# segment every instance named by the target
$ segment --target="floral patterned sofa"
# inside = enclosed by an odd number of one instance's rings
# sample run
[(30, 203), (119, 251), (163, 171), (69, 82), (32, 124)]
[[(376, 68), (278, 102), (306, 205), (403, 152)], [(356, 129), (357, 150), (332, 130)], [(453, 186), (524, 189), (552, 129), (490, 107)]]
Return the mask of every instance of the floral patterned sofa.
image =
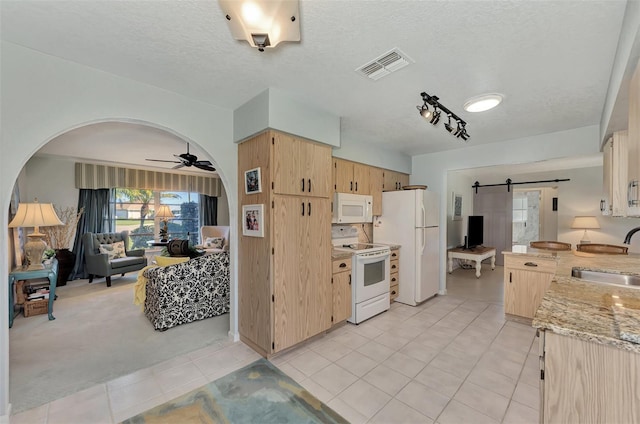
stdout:
[(143, 273), (147, 280), (146, 285), (146, 296), (144, 306), (144, 312), (156, 330), (163, 331), (175, 326), (223, 314), (229, 312), (229, 288), (230, 284), (229, 261), (229, 252), (225, 251), (195, 258), (186, 262), (162, 267), (147, 268)]

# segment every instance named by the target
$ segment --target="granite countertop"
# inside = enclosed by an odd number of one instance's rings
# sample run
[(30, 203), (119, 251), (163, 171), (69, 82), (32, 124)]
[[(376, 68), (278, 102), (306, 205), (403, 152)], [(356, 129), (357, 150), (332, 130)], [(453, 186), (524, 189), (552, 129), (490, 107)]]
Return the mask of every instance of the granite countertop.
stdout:
[(506, 255), (524, 255), (555, 259), (558, 265), (556, 275), (544, 297), (532, 323), (533, 327), (552, 331), (558, 334), (574, 336), (583, 340), (612, 345), (625, 350), (640, 353), (640, 344), (621, 339), (621, 327), (624, 338), (636, 340), (623, 330), (635, 327), (640, 334), (640, 329), (637, 325), (640, 319), (640, 289), (594, 283), (571, 277), (571, 268), (577, 267), (587, 270), (640, 275), (640, 254), (618, 255), (595, 254), (572, 251), (552, 251), (515, 246), (513, 250), (502, 252)]
[(332, 249), (332, 255), (331, 253), (332, 260), (342, 259), (349, 258), (353, 255), (353, 252)]

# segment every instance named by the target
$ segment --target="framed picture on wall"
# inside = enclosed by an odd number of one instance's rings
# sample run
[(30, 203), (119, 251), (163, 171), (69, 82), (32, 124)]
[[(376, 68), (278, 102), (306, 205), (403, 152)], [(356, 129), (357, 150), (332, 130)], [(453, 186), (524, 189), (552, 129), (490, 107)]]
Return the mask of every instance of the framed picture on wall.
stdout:
[(452, 204), (453, 216), (453, 221), (462, 220), (462, 195), (457, 194), (453, 193)]
[(256, 168), (245, 171), (245, 194), (251, 194), (260, 193), (262, 192), (261, 181), (261, 176), (260, 167)]
[(264, 237), (264, 204), (254, 204), (252, 205), (245, 205), (242, 207), (243, 217), (243, 235), (254, 237)]

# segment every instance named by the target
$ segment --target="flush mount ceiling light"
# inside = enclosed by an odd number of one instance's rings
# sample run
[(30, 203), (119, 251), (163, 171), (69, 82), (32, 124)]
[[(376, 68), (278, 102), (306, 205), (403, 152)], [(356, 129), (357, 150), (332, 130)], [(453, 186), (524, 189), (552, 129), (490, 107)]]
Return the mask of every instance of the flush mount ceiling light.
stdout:
[(502, 102), (503, 98), (502, 94), (492, 93), (473, 97), (466, 101), (463, 107), (465, 111), (472, 112), (481, 112), (489, 110), (497, 106)]
[[(457, 138), (461, 138), (466, 142), (470, 137), (466, 130), (466, 122), (440, 103), (438, 96), (431, 96), (424, 92), (420, 94), (423, 100), (423, 105), (418, 105), (417, 108), (421, 116), (435, 126), (439, 122), (442, 111), (447, 115), (448, 122), (444, 125), (446, 130)], [(433, 107), (433, 112), (429, 111), (429, 106)], [(455, 127), (452, 123), (452, 119), (457, 124)]]
[(266, 48), (273, 48), (283, 41), (300, 42), (299, 7), (298, 0), (218, 0), (228, 22), (232, 35), (235, 39), (248, 41), (251, 46), (256, 47), (262, 52)]

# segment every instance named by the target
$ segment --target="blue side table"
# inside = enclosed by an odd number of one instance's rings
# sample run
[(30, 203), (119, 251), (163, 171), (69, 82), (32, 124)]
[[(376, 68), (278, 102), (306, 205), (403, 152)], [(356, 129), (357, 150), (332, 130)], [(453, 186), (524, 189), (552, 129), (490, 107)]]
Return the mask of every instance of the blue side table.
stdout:
[(58, 266), (58, 261), (54, 258), (51, 263), (46, 265), (41, 269), (29, 269), (26, 267), (19, 267), (10, 272), (9, 277), (9, 328), (12, 328), (14, 317), (13, 292), (13, 287), (16, 281), (21, 280), (26, 280), (42, 278), (49, 278), (49, 290), (48, 315), (49, 320), (54, 320), (53, 311), (53, 305), (55, 297), (55, 292), (57, 280)]

